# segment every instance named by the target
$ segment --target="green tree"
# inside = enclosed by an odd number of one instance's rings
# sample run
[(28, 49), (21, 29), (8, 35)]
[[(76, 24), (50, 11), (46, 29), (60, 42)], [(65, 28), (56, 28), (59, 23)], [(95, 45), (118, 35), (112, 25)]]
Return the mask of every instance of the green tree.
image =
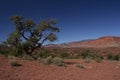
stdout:
[(25, 20), (23, 16), (11, 16), (10, 19), (11, 20), (14, 22), (15, 30), (9, 35), (7, 39), (7, 44), (8, 42), (9, 46), (13, 47), (15, 51), (17, 54), (21, 54), (21, 52), (26, 54), (30, 56), (34, 59), (36, 59), (36, 57), (31, 54), (36, 50), (34, 49), (37, 49), (38, 47), (42, 47), (43, 44), (48, 41), (52, 42), (56, 40), (57, 39), (56, 32), (59, 32), (59, 28), (56, 26), (57, 22), (55, 19), (43, 20), (39, 23), (37, 24), (31, 19), (27, 19)]

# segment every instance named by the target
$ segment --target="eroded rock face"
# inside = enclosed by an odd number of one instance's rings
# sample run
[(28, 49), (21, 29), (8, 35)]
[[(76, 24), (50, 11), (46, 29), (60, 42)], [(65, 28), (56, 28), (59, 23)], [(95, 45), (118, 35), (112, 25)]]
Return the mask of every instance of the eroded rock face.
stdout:
[(97, 39), (89, 41), (87, 41), (79, 43), (80, 45), (84, 45), (85, 47), (89, 46), (87, 47), (115, 47), (120, 46), (120, 37), (107, 36), (105, 37), (101, 37)]

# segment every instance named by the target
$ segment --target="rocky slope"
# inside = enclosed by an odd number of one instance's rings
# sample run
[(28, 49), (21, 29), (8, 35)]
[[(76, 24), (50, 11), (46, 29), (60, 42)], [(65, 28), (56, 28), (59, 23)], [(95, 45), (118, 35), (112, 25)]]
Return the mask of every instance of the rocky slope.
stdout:
[(51, 47), (62, 47), (66, 48), (77, 47), (75, 48), (84, 47), (92, 47), (96, 48), (107, 47), (119, 47), (120, 45), (120, 37), (110, 36), (104, 36), (106, 37), (101, 37), (97, 39), (91, 40), (79, 41), (75, 42), (71, 42), (63, 44), (59, 44), (55, 45), (53, 44), (48, 46)]

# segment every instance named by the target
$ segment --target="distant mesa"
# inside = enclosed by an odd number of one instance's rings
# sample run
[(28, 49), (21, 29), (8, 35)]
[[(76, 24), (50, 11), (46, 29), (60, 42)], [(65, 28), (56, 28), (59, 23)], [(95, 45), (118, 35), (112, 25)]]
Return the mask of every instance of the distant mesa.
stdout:
[(120, 37), (112, 36), (103, 36), (105, 37), (101, 37), (96, 39), (92, 39), (79, 41), (72, 42), (60, 44), (50, 44), (46, 46), (49, 47), (56, 47), (69, 48), (74, 47), (78, 48), (81, 47), (79, 48), (84, 47), (84, 48), (87, 47), (99, 48), (106, 47), (120, 47)]

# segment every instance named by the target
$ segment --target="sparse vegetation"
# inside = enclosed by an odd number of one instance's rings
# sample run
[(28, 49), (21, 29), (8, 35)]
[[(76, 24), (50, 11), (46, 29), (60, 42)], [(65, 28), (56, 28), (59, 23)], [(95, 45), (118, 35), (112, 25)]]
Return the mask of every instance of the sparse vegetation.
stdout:
[(46, 58), (50, 56), (54, 57), (57, 56), (48, 50), (42, 49), (44, 50), (40, 50), (34, 53), (34, 56), (37, 58)]
[(108, 60), (115, 60), (120, 61), (120, 54), (112, 55), (114, 54), (107, 54), (106, 56)]
[(86, 58), (85, 61), (86, 63), (90, 63), (91, 62), (91, 58)]
[(85, 50), (87, 51), (84, 51), (81, 53), (75, 56), (77, 57), (74, 57), (78, 59), (79, 58), (85, 59), (85, 62), (88, 63), (92, 60), (94, 60), (98, 62), (100, 62), (105, 58), (101, 55), (96, 53), (90, 52), (89, 50)]
[(0, 45), (0, 54), (2, 54), (6, 56), (7, 58), (9, 51), (9, 49), (6, 43), (5, 42), (1, 42)]
[(79, 56), (84, 59), (90, 57), (91, 57), (91, 53), (90, 50), (86, 50), (82, 52), (82, 54), (81, 52)]
[(53, 60), (52, 56), (50, 56), (44, 59), (42, 59), (42, 63), (48, 65), (52, 64), (52, 60)]
[(98, 57), (94, 60), (99, 63), (102, 62), (103, 58), (99, 57)]
[(56, 57), (54, 58), (53, 59), (53, 63), (51, 64), (58, 66), (63, 66), (64, 65), (63, 60), (62, 58)]
[(70, 58), (70, 53), (66, 52), (61, 52), (63, 53), (60, 53), (59, 57), (65, 59), (66, 58)]
[(49, 65), (50, 65), (63, 66), (64, 65), (63, 60), (62, 58), (56, 57), (52, 58), (54, 57), (50, 56), (48, 57), (44, 59), (43, 58), (41, 62), (44, 64)]

